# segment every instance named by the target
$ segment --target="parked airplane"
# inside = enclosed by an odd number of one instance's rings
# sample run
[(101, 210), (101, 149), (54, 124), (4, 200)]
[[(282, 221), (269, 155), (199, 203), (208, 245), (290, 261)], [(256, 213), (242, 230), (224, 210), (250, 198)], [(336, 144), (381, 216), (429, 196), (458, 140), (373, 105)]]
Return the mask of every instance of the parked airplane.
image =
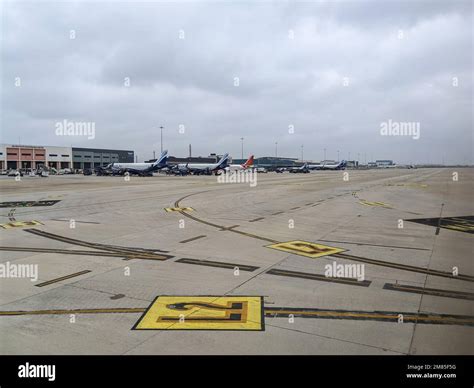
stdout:
[(141, 176), (150, 175), (154, 172), (162, 169), (167, 166), (168, 151), (166, 149), (157, 160), (153, 163), (111, 163), (104, 169), (110, 171), (114, 174), (122, 175), (125, 173), (141, 175)]
[(227, 172), (232, 171), (246, 170), (252, 166), (254, 161), (254, 155), (251, 155), (247, 161), (245, 163), (241, 164), (231, 164), (227, 167), (225, 169)]
[(189, 163), (177, 164), (174, 168), (181, 172), (191, 173), (195, 175), (205, 174), (210, 176), (214, 172), (224, 169), (229, 165), (227, 165), (228, 157), (227, 153), (216, 163)]
[(344, 159), (338, 163), (327, 163), (323, 162), (319, 164), (310, 164), (306, 166), (310, 170), (342, 170), (346, 168), (347, 163)]
[(289, 169), (289, 172), (292, 173), (309, 173), (310, 171), (306, 162), (303, 166), (299, 167), (293, 167)]
[(403, 168), (412, 169), (417, 167), (415, 165), (399, 164), (393, 164), (391, 165), (381, 165), (376, 167), (379, 168), (384, 168), (382, 169), (391, 168), (397, 168), (401, 169)]

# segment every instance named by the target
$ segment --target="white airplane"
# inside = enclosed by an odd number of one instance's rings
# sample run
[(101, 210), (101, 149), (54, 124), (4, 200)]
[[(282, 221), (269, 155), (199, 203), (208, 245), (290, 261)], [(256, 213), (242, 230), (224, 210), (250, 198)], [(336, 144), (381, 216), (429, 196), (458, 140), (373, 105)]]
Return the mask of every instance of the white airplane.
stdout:
[(106, 170), (110, 170), (112, 173), (119, 174), (129, 173), (134, 174), (143, 175), (151, 175), (155, 171), (157, 171), (167, 166), (168, 151), (166, 149), (157, 160), (153, 163), (112, 163), (105, 167)]
[(414, 165), (405, 165), (397, 164), (393, 164), (391, 165), (384, 165), (376, 167), (378, 168), (397, 168), (401, 169), (403, 168), (412, 169), (417, 167)]
[(226, 172), (233, 171), (247, 170), (249, 168), (253, 165), (254, 159), (254, 155), (251, 155), (247, 161), (243, 164), (231, 164), (227, 167), (225, 169)]
[(336, 163), (327, 163), (323, 162), (319, 164), (308, 164), (306, 167), (310, 170), (342, 170), (346, 168), (347, 162), (344, 160), (340, 161), (342, 162)]
[(309, 167), (307, 163), (306, 162), (303, 166), (299, 167), (293, 167), (288, 170), (291, 173), (309, 173), (310, 171)]
[(227, 152), (217, 163), (189, 163), (177, 164), (175, 168), (177, 168), (179, 172), (190, 173), (197, 175), (204, 174), (210, 175), (214, 172), (227, 168), (228, 154)]

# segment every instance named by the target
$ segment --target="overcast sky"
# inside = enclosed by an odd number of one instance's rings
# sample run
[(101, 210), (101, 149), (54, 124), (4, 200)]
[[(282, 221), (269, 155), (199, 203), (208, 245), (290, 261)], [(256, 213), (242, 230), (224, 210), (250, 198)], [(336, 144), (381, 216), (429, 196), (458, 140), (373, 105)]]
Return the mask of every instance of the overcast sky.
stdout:
[[(327, 149), (327, 159), (348, 158), (392, 159), (400, 163), (434, 162), (473, 163), (473, 17), (472, 2), (441, 1), (307, 2), (303, 3), (234, 1), (223, 4), (205, 1), (171, 2), (42, 2), (2, 2), (2, 71), (1, 142), (12, 143), (131, 149), (137, 152), (139, 161), (150, 158), (160, 150), (160, 125), (164, 127), (164, 146), (172, 155), (187, 156), (190, 142), (195, 156), (228, 152), (235, 158), (240, 158), (242, 136), (245, 155), (274, 156), (278, 141), (278, 156), (299, 157), (304, 144), (304, 159), (321, 160)], [(56, 135), (56, 122), (94, 122), (95, 138)], [(419, 122), (421, 136), (381, 136), (381, 125), (389, 120), (398, 123)]]

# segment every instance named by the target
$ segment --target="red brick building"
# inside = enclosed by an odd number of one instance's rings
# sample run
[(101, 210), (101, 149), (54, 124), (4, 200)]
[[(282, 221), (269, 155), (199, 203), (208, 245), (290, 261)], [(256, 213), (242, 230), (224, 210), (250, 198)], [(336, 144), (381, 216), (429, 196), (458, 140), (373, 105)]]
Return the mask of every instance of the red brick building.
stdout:
[(6, 166), (1, 166), (1, 168), (11, 169), (26, 168), (36, 168), (40, 165), (44, 165), (46, 161), (46, 151), (44, 147), (30, 146), (6, 146), (4, 151), (6, 154), (4, 160), (6, 160)]

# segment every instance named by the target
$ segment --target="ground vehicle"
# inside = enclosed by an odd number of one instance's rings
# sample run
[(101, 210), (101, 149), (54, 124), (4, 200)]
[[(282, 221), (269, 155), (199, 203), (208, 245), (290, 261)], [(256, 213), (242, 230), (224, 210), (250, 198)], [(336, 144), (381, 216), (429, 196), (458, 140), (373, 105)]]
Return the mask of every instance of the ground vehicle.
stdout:
[(262, 167), (257, 167), (255, 171), (258, 173), (266, 173), (268, 172), (267, 169), (266, 169)]
[(307, 173), (311, 172), (307, 169), (293, 169), (288, 172), (292, 173)]
[(189, 171), (185, 169), (181, 169), (177, 166), (179, 165), (175, 165), (166, 169), (165, 172), (168, 175), (175, 175), (184, 176), (189, 174)]
[(10, 176), (23, 176), (23, 173), (20, 171), (12, 169), (12, 170), (9, 171), (7, 175)]
[(48, 177), (50, 172), (48, 167), (41, 165), (41, 166), (37, 168), (36, 173), (37, 176), (44, 177)]
[(87, 169), (84, 169), (82, 173), (83, 173), (83, 175), (89, 176), (87, 175), (92, 175), (93, 173), (91, 169), (85, 168)]
[(67, 168), (63, 169), (61, 169), (57, 171), (57, 174), (60, 175), (74, 174), (74, 173), (71, 169)]

